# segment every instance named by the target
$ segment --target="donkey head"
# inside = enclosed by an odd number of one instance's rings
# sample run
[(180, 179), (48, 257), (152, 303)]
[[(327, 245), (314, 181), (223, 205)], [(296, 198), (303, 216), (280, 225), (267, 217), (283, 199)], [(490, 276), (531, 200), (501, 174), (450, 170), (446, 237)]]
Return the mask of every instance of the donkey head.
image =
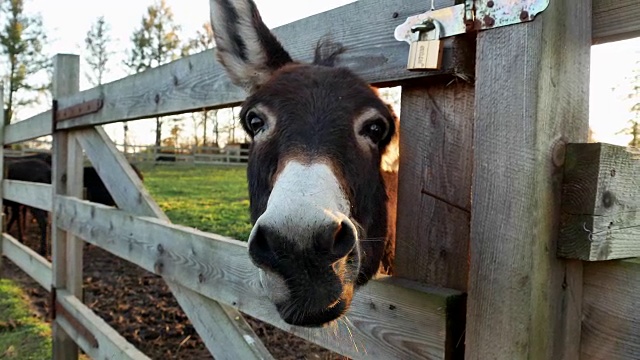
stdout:
[(387, 195), (381, 169), (381, 159), (395, 135), (396, 119), (389, 107), (381, 101), (374, 89), (347, 69), (333, 66), (337, 55), (344, 50), (338, 45), (317, 46), (314, 63), (305, 64), (294, 61), (264, 24), (252, 0), (216, 0), (211, 15), (217, 47), (217, 55), (233, 82), (249, 92), (240, 114), (243, 127), (252, 139), (247, 170), (249, 185), (251, 216), (254, 224), (248, 244), (250, 258), (260, 269), (261, 283), (284, 321), (294, 325), (319, 326), (337, 319), (347, 311), (355, 288), (366, 283), (378, 270), (387, 239)]

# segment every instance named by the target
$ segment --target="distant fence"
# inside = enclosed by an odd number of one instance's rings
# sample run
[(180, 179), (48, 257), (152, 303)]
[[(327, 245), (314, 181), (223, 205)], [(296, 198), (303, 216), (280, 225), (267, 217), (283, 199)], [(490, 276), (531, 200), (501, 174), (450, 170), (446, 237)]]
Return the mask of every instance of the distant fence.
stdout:
[(245, 144), (237, 145), (233, 144), (223, 148), (215, 147), (204, 147), (200, 146), (184, 147), (149, 146), (127, 145), (126, 147), (122, 145), (117, 145), (121, 152), (124, 148), (124, 155), (130, 162), (137, 163), (154, 162), (205, 165), (226, 164), (239, 164), (246, 163), (248, 158), (248, 146)]
[[(156, 146), (152, 145), (116, 145), (117, 147), (131, 163), (191, 164), (196, 165), (218, 165), (222, 164), (237, 165), (246, 163), (248, 159), (248, 144), (232, 144), (222, 148), (218, 147), (195, 146), (187, 147)], [(5, 149), (4, 153), (6, 157), (17, 157), (30, 155), (40, 153), (51, 153), (49, 142), (39, 142), (40, 147), (30, 147), (26, 146), (15, 149)], [(49, 143), (49, 146), (41, 146)]]

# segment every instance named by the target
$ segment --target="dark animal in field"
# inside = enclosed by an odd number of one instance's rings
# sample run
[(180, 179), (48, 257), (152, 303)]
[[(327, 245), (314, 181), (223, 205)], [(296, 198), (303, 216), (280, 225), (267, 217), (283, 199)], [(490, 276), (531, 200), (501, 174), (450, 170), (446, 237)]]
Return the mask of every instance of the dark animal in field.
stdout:
[(45, 162), (51, 166), (52, 162), (52, 155), (49, 153), (36, 153), (34, 154), (26, 155), (21, 158), (24, 159), (37, 159), (41, 160)]
[[(110, 194), (104, 183), (99, 176), (95, 168), (90, 166), (84, 167), (83, 179), (84, 186), (86, 190), (86, 199), (92, 202), (98, 203), (110, 206), (117, 206), (114, 199)], [(143, 175), (137, 167), (132, 164), (131, 165), (134, 171), (142, 181), (144, 179)]]
[(249, 256), (260, 269), (261, 283), (283, 320), (293, 325), (318, 326), (334, 321), (347, 312), (357, 288), (366, 284), (379, 270), (390, 271), (394, 250), (396, 169), (383, 169), (386, 164), (396, 165), (397, 149), (397, 119), (390, 107), (381, 100), (374, 89), (348, 69), (335, 66), (344, 48), (336, 43), (320, 42), (316, 49), (314, 62), (310, 64), (294, 61), (264, 24), (252, 0), (217, 0), (212, 3), (211, 19), (217, 46), (217, 55), (232, 81), (249, 93), (240, 113), (241, 124), (252, 139), (247, 172), (249, 186), (251, 219), (254, 225), (248, 241)]
[(176, 162), (176, 154), (171, 152), (160, 152), (160, 153), (155, 159), (156, 162)]
[[(49, 164), (37, 158), (30, 158), (28, 159), (7, 159), (5, 163), (7, 167), (7, 179), (14, 180), (27, 181), (39, 183), (51, 183), (51, 168)], [(38, 224), (41, 237), (40, 250), (40, 254), (44, 256), (46, 249), (47, 227), (47, 220), (48, 216), (46, 211), (40, 209), (29, 207), (24, 207), (25, 210), (29, 210)], [(7, 232), (11, 229), (14, 223), (18, 220), (18, 240), (23, 242), (23, 235), (22, 233), (23, 227), (20, 221), (20, 210), (21, 204), (11, 201), (5, 201), (4, 204), (10, 209), (11, 215), (7, 227)]]
[[(5, 164), (8, 168), (7, 179), (44, 183), (51, 184), (51, 155), (45, 153), (18, 157), (5, 157)], [(24, 226), (20, 220), (26, 218), (26, 212), (28, 209), (38, 224), (41, 234), (40, 254), (44, 256), (46, 249), (46, 237), (48, 221), (48, 215), (46, 211), (21, 205), (21, 204), (11, 201), (5, 201), (4, 203), (10, 210), (10, 219), (7, 226), (7, 232), (12, 228), (14, 223), (18, 221), (18, 240), (22, 242)], [(94, 168), (90, 166), (86, 166), (83, 170), (83, 185), (86, 190), (86, 198), (90, 201), (110, 206), (117, 206), (106, 187)], [(141, 180), (143, 180), (143, 175), (137, 167), (131, 164), (133, 169)]]

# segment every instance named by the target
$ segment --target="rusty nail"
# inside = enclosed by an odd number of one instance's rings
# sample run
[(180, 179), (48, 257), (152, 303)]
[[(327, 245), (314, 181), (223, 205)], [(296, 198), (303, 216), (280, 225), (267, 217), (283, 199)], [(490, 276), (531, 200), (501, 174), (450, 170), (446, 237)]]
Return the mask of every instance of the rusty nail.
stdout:
[(529, 16), (528, 12), (523, 10), (520, 15), (520, 19), (521, 21), (525, 21), (529, 19)]
[(494, 5), (494, 1), (491, 1), (491, 0), (487, 2), (487, 7), (492, 8)]
[(495, 23), (495, 21), (492, 17), (488, 16), (485, 16), (483, 19), (484, 24), (488, 27), (492, 27)]

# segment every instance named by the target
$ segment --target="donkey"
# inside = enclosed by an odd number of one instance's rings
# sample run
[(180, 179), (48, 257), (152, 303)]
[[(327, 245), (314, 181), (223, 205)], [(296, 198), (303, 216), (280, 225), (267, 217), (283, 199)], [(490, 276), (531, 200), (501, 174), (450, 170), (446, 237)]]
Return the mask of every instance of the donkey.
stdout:
[[(8, 168), (7, 179), (44, 183), (51, 184), (51, 154), (40, 153), (42, 154), (29, 155), (20, 157), (5, 157), (5, 162)], [(18, 240), (23, 242), (23, 230), (25, 227), (20, 220), (21, 215), (24, 220), (26, 217), (26, 209), (31, 212), (39, 227), (41, 233), (40, 250), (40, 254), (44, 256), (46, 252), (46, 244), (48, 220), (48, 215), (46, 211), (35, 208), (25, 206), (12, 201), (5, 201), (5, 205), (11, 209), (11, 215), (7, 227), (8, 232), (16, 221), (18, 222)], [(86, 190), (86, 196), (87, 200), (109, 206), (118, 207), (110, 194), (104, 183), (93, 166), (85, 166), (83, 170), (83, 185)], [(135, 165), (130, 164), (137, 175), (141, 180), (144, 180), (143, 174)], [(19, 212), (22, 208), (22, 214)]]
[(341, 317), (349, 308), (356, 289), (364, 285), (382, 268), (389, 272), (395, 239), (395, 184), (397, 172), (381, 169), (382, 164), (396, 162), (383, 157), (397, 155), (397, 119), (390, 107), (381, 100), (374, 89), (348, 69), (336, 66), (339, 55), (346, 50), (339, 44), (320, 41), (315, 49), (315, 60), (311, 64), (294, 61), (263, 22), (254, 2), (250, 0), (217, 0), (212, 3), (211, 19), (217, 46), (217, 58), (234, 84), (245, 89), (248, 94), (240, 114), (243, 127), (252, 140), (247, 168), (252, 228), (248, 241), (248, 252), (252, 261), (260, 270), (260, 283), (282, 319), (289, 324), (311, 327), (323, 326)]
[[(27, 158), (7, 159), (6, 163), (8, 168), (7, 175), (7, 179), (26, 181), (41, 183), (51, 183), (51, 166), (39, 158), (31, 157), (25, 157)], [(23, 207), (24, 210), (28, 209), (32, 214), (38, 224), (41, 235), (40, 254), (44, 256), (46, 251), (47, 226), (48, 222), (47, 220), (48, 216), (46, 211), (40, 209), (29, 207)], [(11, 201), (5, 201), (5, 205), (11, 209), (11, 215), (7, 227), (8, 232), (17, 220), (18, 222), (18, 240), (23, 242), (23, 227), (19, 220), (21, 204)], [(27, 215), (25, 211), (23, 218)]]

